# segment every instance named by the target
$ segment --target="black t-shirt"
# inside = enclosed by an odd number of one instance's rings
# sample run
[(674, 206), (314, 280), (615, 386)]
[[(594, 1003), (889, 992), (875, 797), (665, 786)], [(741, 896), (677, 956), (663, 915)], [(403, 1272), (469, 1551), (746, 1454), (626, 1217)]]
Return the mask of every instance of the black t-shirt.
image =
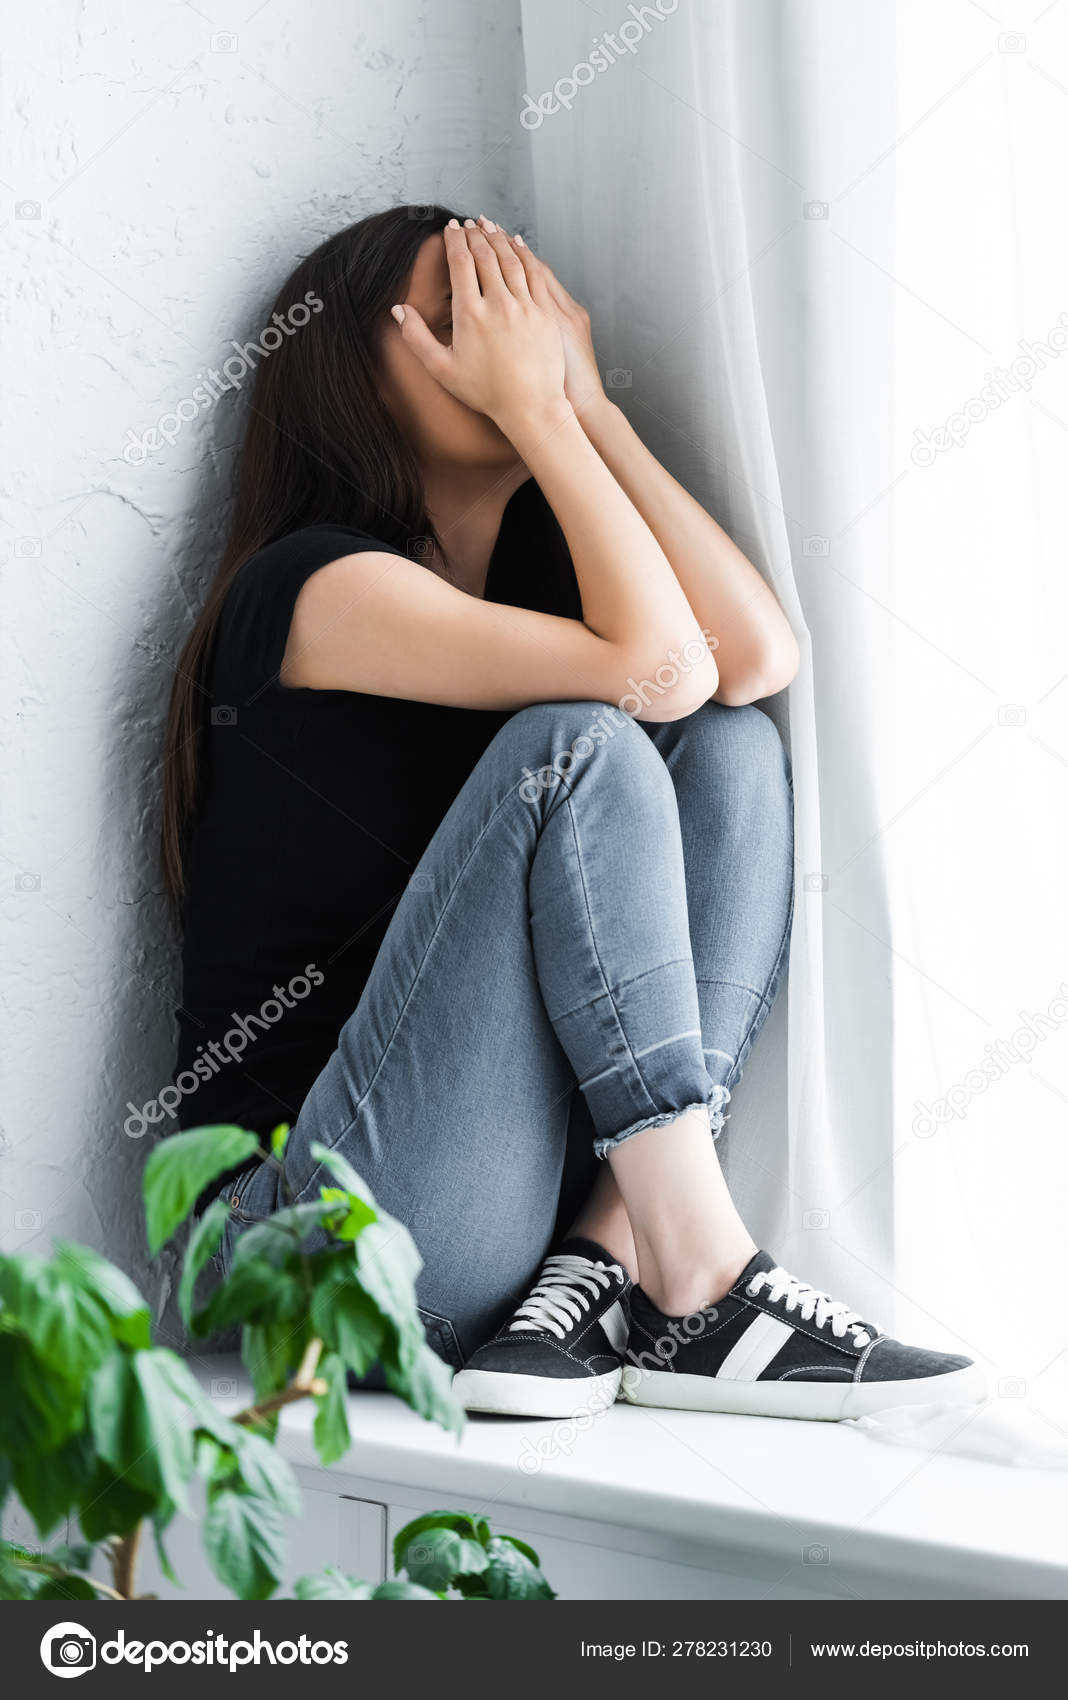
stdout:
[[(237, 1123), (264, 1134), (281, 1121), (292, 1122), (357, 1002), (393, 913), (417, 862), (461, 786), (509, 714), (437, 706), (356, 693), (282, 687), (278, 676), (298, 591), (317, 568), (363, 549), (400, 553), (390, 545), (344, 526), (315, 525), (273, 542), (242, 566), (227, 596), (216, 635), (210, 679), (211, 721), (202, 738), (200, 806), (190, 848), (184, 906), (183, 988), (176, 1081), (182, 1096), (176, 1124)], [(566, 550), (543, 543), (554, 524), (537, 491), (525, 486), (507, 508), (486, 583), (489, 600), (580, 617), (580, 601)]]

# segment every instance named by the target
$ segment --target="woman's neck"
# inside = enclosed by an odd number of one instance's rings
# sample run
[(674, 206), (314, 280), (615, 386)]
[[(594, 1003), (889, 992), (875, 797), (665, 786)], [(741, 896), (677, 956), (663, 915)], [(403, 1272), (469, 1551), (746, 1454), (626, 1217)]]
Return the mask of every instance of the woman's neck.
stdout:
[(436, 571), (470, 595), (484, 596), (490, 562), (508, 500), (529, 476), (526, 467), (519, 463), (495, 473), (480, 469), (450, 467), (424, 470), (427, 512), (448, 559), (437, 556), (431, 564)]

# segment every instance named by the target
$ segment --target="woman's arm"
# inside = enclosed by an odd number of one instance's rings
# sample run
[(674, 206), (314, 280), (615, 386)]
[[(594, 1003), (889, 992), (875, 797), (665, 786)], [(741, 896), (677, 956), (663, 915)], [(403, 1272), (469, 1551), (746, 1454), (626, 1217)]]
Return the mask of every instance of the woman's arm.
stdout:
[(715, 636), (719, 682), (716, 699), (729, 704), (748, 703), (785, 688), (797, 671), (799, 651), (788, 622), (765, 580), (723, 530), (657, 461), (604, 391), (592, 343), (589, 318), (544, 264), (517, 237), (516, 244), (533, 289), (540, 283), (560, 322), (566, 357), (565, 389), (595, 450), (653, 531), (675, 573), (701, 626)]
[(671, 720), (689, 713), (716, 692), (718, 671), (681, 585), (651, 529), (602, 460), (564, 395), (564, 355), (554, 315), (529, 289), (524, 268), (504, 233), (455, 228), (444, 232), (452, 282), (453, 344), (444, 347), (408, 305), (398, 332), (408, 350), (454, 397), (492, 418), (511, 441), (551, 504), (571, 550), (582, 602), (582, 623), (493, 604), (469, 596), (399, 557), (365, 553), (332, 563), (309, 578), (297, 601), (282, 673), (284, 684), (359, 691), (467, 706), (512, 708), (536, 701), (588, 697), (618, 702), (645, 678), (655, 685), (638, 717)]

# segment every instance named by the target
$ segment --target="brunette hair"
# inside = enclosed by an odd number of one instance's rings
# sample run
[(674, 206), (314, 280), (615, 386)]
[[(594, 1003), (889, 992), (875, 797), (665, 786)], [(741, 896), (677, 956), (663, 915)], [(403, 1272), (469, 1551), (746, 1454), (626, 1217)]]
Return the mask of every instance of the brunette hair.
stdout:
[(308, 319), (256, 364), (247, 423), (236, 466), (234, 501), (226, 546), (209, 595), (179, 658), (166, 729), (164, 806), (160, 849), (167, 886), (176, 900), (182, 894), (184, 861), (197, 806), (199, 746), (210, 703), (208, 680), (215, 634), (225, 598), (239, 569), (264, 546), (300, 528), (324, 522), (351, 526), (402, 548), (411, 538), (431, 535), (416, 456), (384, 404), (376, 377), (380, 339), (390, 306), (405, 295), (406, 281), (425, 238), (459, 215), (441, 206), (401, 206), (364, 218), (330, 238), (303, 259), (279, 291), (272, 313), (286, 319), (294, 303), (313, 303)]

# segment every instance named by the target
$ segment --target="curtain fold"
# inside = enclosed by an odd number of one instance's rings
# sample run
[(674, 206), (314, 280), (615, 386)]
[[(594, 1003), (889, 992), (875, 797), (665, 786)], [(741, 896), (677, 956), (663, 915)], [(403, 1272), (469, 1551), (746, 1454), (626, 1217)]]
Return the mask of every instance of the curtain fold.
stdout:
[[(864, 610), (829, 588), (846, 555), (835, 536), (859, 508), (871, 457), (857, 452), (857, 424), (840, 408), (832, 431), (812, 429), (813, 401), (824, 402), (858, 351), (816, 312), (807, 284), (829, 235), (795, 115), (812, 72), (791, 28), (797, 8), (767, 0), (718, 0), (590, 11), (561, 0), (524, 0), (522, 19), (538, 247), (591, 313), (598, 355), (617, 399), (649, 446), (719, 520), (773, 585), (801, 643), (803, 667), (787, 698), (766, 705), (788, 739), (793, 764), (796, 806), (796, 903), (788, 985), (749, 1062), (723, 1141), (729, 1183), (757, 1238), (807, 1278), (841, 1290), (885, 1321), (891, 1297), (890, 1188), (863, 1184), (891, 1160), (889, 999), (882, 944), (885, 906), (877, 857), (853, 877), (848, 922), (835, 914), (835, 867), (877, 830), (864, 774), (867, 706), (850, 625)], [(834, 4), (819, 29), (844, 28), (875, 75), (883, 31), (850, 20)], [(868, 411), (880, 430), (890, 411), (884, 352), (868, 363)], [(844, 447), (854, 475), (843, 481), (826, 461)]]

